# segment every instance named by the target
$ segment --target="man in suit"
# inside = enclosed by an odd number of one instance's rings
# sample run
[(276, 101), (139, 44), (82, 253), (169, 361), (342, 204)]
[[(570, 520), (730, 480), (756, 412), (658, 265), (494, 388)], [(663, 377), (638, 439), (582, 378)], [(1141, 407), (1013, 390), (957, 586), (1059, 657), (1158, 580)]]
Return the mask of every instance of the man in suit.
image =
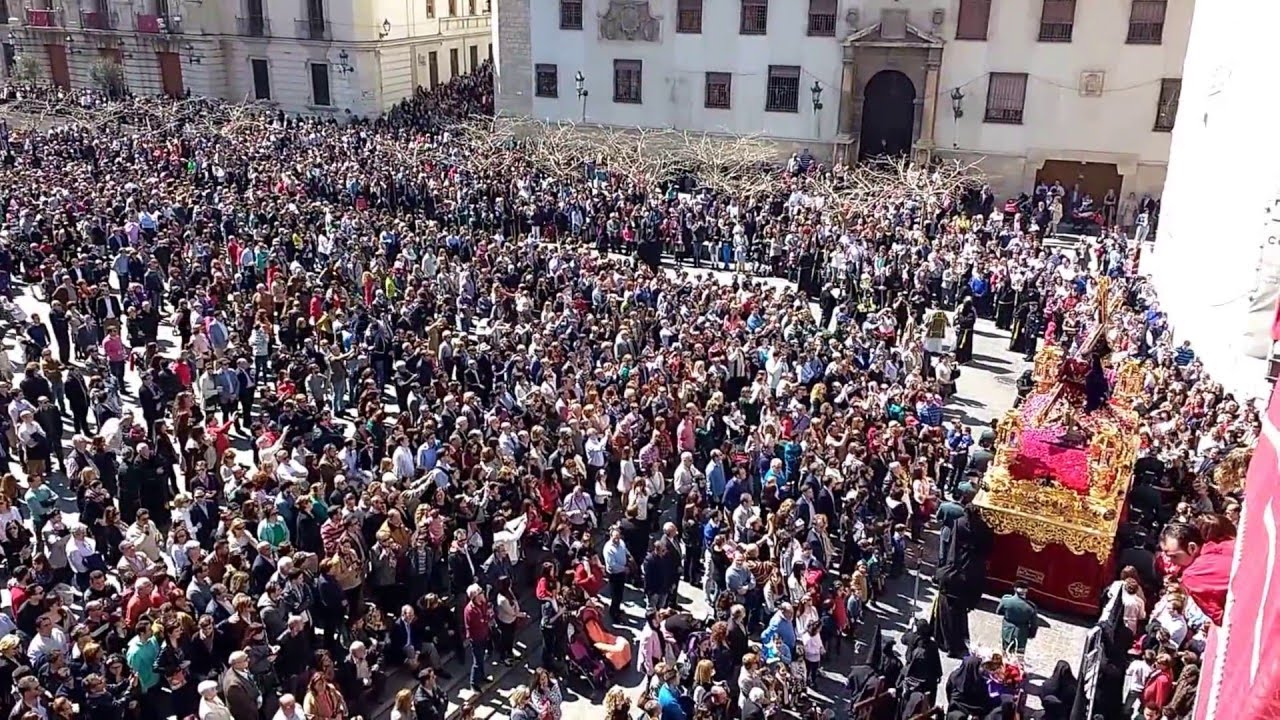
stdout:
[(265, 590), (268, 582), (276, 571), (276, 563), (270, 543), (264, 541), (257, 544), (257, 554), (252, 563), (250, 575), (250, 593), (254, 595), (261, 595)]
[(305, 684), (314, 652), (312, 639), (314, 635), (301, 616), (293, 615), (288, 618), (287, 629), (274, 641), (279, 647), (276, 664), (278, 676), (286, 689), (295, 689)]
[(263, 697), (260, 689), (248, 670), (249, 658), (242, 650), (229, 654), (230, 667), (223, 674), (221, 680), (222, 693), (233, 720), (259, 720)]
[[(401, 609), (400, 615), (392, 625), (386, 651), (387, 661), (393, 664), (407, 664), (411, 667), (422, 665), (439, 669), (442, 665), (438, 650), (426, 628), (426, 623), (421, 620), (412, 605), (404, 605)], [(451, 677), (448, 673), (438, 670), (438, 674), (444, 677)], [(425, 656), (426, 663), (420, 662), (420, 656)]]
[(99, 321), (100, 327), (104, 328), (109, 324), (118, 327), (123, 313), (121, 302), (118, 297), (98, 290), (97, 298), (92, 306), (94, 315)]
[(666, 522), (663, 527), (663, 534), (660, 540), (666, 547), (665, 557), (669, 566), (671, 581), (666, 600), (666, 606), (673, 608), (677, 607), (679, 581), (681, 577), (683, 565), (682, 552), (677, 526), (671, 522)]

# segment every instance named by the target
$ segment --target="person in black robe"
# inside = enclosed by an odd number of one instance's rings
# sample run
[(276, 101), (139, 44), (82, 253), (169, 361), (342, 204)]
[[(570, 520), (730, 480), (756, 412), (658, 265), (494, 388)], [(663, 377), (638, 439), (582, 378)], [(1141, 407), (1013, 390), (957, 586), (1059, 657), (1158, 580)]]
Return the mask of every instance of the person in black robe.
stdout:
[(1029, 307), (1027, 319), (1021, 329), (1023, 338), (1021, 344), (1025, 360), (1032, 362), (1037, 351), (1037, 346), (1042, 330), (1043, 314), (1039, 302), (1034, 302)]
[(906, 696), (900, 707), (900, 711), (898, 716), (898, 720), (921, 720), (928, 717), (933, 709), (932, 701), (920, 692), (915, 692)]
[(966, 364), (972, 359), (974, 339), (974, 328), (978, 316), (973, 304), (972, 298), (966, 298), (961, 304), (953, 319), (956, 336), (956, 343), (954, 356), (958, 364)]
[(934, 626), (937, 629), (938, 648), (953, 658), (963, 658), (968, 652), (969, 628), (968, 615), (977, 606), (986, 585), (986, 561), (991, 549), (992, 537), (990, 530), (973, 504), (966, 504), (965, 514), (956, 520), (952, 530), (952, 540), (947, 554), (934, 576), (938, 586), (938, 594), (934, 608)]
[[(849, 715), (860, 720), (893, 720), (896, 714), (896, 702), (892, 694), (892, 685), (886, 683), (881, 671), (886, 659), (884, 652), (886, 647), (892, 651), (892, 643), (883, 643), (881, 630), (878, 625), (875, 634), (868, 648), (866, 656), (851, 668), (846, 683), (850, 705)], [(899, 673), (901, 665), (899, 661), (898, 666)]]
[(1005, 330), (1011, 330), (1015, 308), (1016, 293), (1010, 280), (1004, 279), (996, 290), (996, 309), (995, 324), (998, 329)]
[(1008, 350), (1015, 352), (1024, 352), (1024, 329), (1027, 321), (1030, 308), (1030, 303), (1026, 302), (1022, 302), (1014, 309), (1010, 330), (1010, 340), (1008, 346)]
[(1058, 660), (1050, 677), (1042, 686), (1040, 692), (1041, 705), (1043, 709), (1042, 720), (1069, 720), (1076, 695), (1077, 681), (1069, 663), (1064, 660)]
[(904, 664), (899, 685), (899, 697), (909, 697), (914, 694), (918, 694), (925, 698), (930, 706), (935, 701), (938, 686), (944, 676), (938, 646), (933, 637), (933, 628), (930, 621), (917, 619), (915, 628), (901, 636), (906, 649), (904, 655)]
[(973, 717), (985, 718), (989, 712), (997, 707), (996, 701), (988, 692), (986, 674), (982, 667), (983, 663), (980, 657), (971, 655), (966, 657), (960, 666), (947, 679), (947, 720), (968, 720)]

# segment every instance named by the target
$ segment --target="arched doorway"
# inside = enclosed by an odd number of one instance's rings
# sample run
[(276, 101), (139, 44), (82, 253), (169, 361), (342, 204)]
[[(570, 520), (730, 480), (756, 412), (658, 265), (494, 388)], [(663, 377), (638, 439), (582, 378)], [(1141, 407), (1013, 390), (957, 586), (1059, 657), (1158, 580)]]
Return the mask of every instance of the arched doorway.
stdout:
[(914, 139), (915, 102), (916, 94), (914, 85), (908, 76), (896, 70), (882, 70), (874, 75), (865, 86), (859, 149), (859, 159), (881, 156), (898, 156), (907, 154), (910, 150)]

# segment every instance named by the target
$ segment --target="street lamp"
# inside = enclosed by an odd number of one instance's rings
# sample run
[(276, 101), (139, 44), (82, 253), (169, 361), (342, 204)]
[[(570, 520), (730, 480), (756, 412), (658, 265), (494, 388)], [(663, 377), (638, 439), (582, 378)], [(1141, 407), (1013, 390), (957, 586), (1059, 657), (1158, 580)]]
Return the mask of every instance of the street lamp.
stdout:
[(585, 124), (586, 114), (586, 105), (589, 92), (585, 87), (585, 77), (580, 70), (575, 73), (575, 85), (577, 96), (581, 104), (581, 122)]
[(819, 81), (816, 78), (810, 90), (812, 97), (812, 105), (814, 113), (815, 133), (815, 137), (821, 137), (821, 117), (819, 113), (823, 108), (823, 104), (821, 101), (821, 97), (823, 89)]
[(353, 67), (349, 63), (349, 53), (344, 49), (340, 51), (338, 58), (340, 62), (337, 69), (340, 74), (345, 75), (353, 71)]
[(958, 148), (958, 119), (963, 116), (963, 111), (962, 102), (965, 96), (959, 87), (954, 87), (950, 93), (953, 115), (953, 148)]
[(75, 46), (75, 39), (71, 34), (67, 34), (64, 39), (64, 44), (68, 52), (72, 54), (81, 54), (81, 49)]
[(381, 30), (378, 35), (379, 40), (383, 39), (389, 35), (391, 31), (391, 24), (389, 20), (384, 18), (384, 20), (381, 26)]
[(191, 43), (189, 42), (185, 44), (185, 48), (189, 54), (188, 59), (190, 64), (201, 64), (204, 56), (196, 53), (196, 47)]

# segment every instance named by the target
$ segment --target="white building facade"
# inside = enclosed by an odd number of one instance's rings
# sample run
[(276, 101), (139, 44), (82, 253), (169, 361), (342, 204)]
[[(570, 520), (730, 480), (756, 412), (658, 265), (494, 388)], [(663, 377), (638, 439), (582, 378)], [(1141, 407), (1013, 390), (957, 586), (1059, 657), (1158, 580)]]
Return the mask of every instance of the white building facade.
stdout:
[(25, 63), (36, 69), (36, 79), (68, 88), (93, 87), (94, 66), (102, 62), (120, 63), (128, 89), (138, 95), (194, 95), (269, 102), (290, 113), (330, 114), (338, 117), (378, 115), (412, 94), (416, 87), (430, 88), (466, 73), (491, 57), (489, 0), (421, 0), (411, 3), (376, 0), (83, 0), (25, 0), (0, 0), (0, 8), (9, 20), (3, 46), (3, 71), (9, 76)]
[[(981, 160), (1001, 191), (1011, 193), (1028, 188), (1038, 177), (1083, 185), (1100, 196), (1106, 190), (1158, 194), (1162, 183), (1194, 0), (665, 0), (495, 0), (496, 99), (499, 112), (514, 117), (766, 136), (777, 139), (782, 151), (802, 146), (845, 162), (880, 153), (941, 154)], [(583, 98), (574, 79), (581, 72)]]
[(1267, 17), (1280, 21), (1280, 5), (1239, 0), (1216, 0), (1197, 3), (1185, 65), (1178, 121), (1172, 135), (1172, 147), (1157, 239), (1144, 261), (1143, 271), (1151, 274), (1177, 340), (1187, 339), (1214, 378), (1245, 397), (1266, 397), (1267, 363), (1280, 288), (1280, 146), (1273, 138), (1274, 119), (1280, 112), (1280, 100), (1270, 89), (1272, 69), (1280, 65), (1280, 46), (1239, 41), (1232, 36), (1242, 12), (1249, 12), (1250, 22), (1266, 28)]

